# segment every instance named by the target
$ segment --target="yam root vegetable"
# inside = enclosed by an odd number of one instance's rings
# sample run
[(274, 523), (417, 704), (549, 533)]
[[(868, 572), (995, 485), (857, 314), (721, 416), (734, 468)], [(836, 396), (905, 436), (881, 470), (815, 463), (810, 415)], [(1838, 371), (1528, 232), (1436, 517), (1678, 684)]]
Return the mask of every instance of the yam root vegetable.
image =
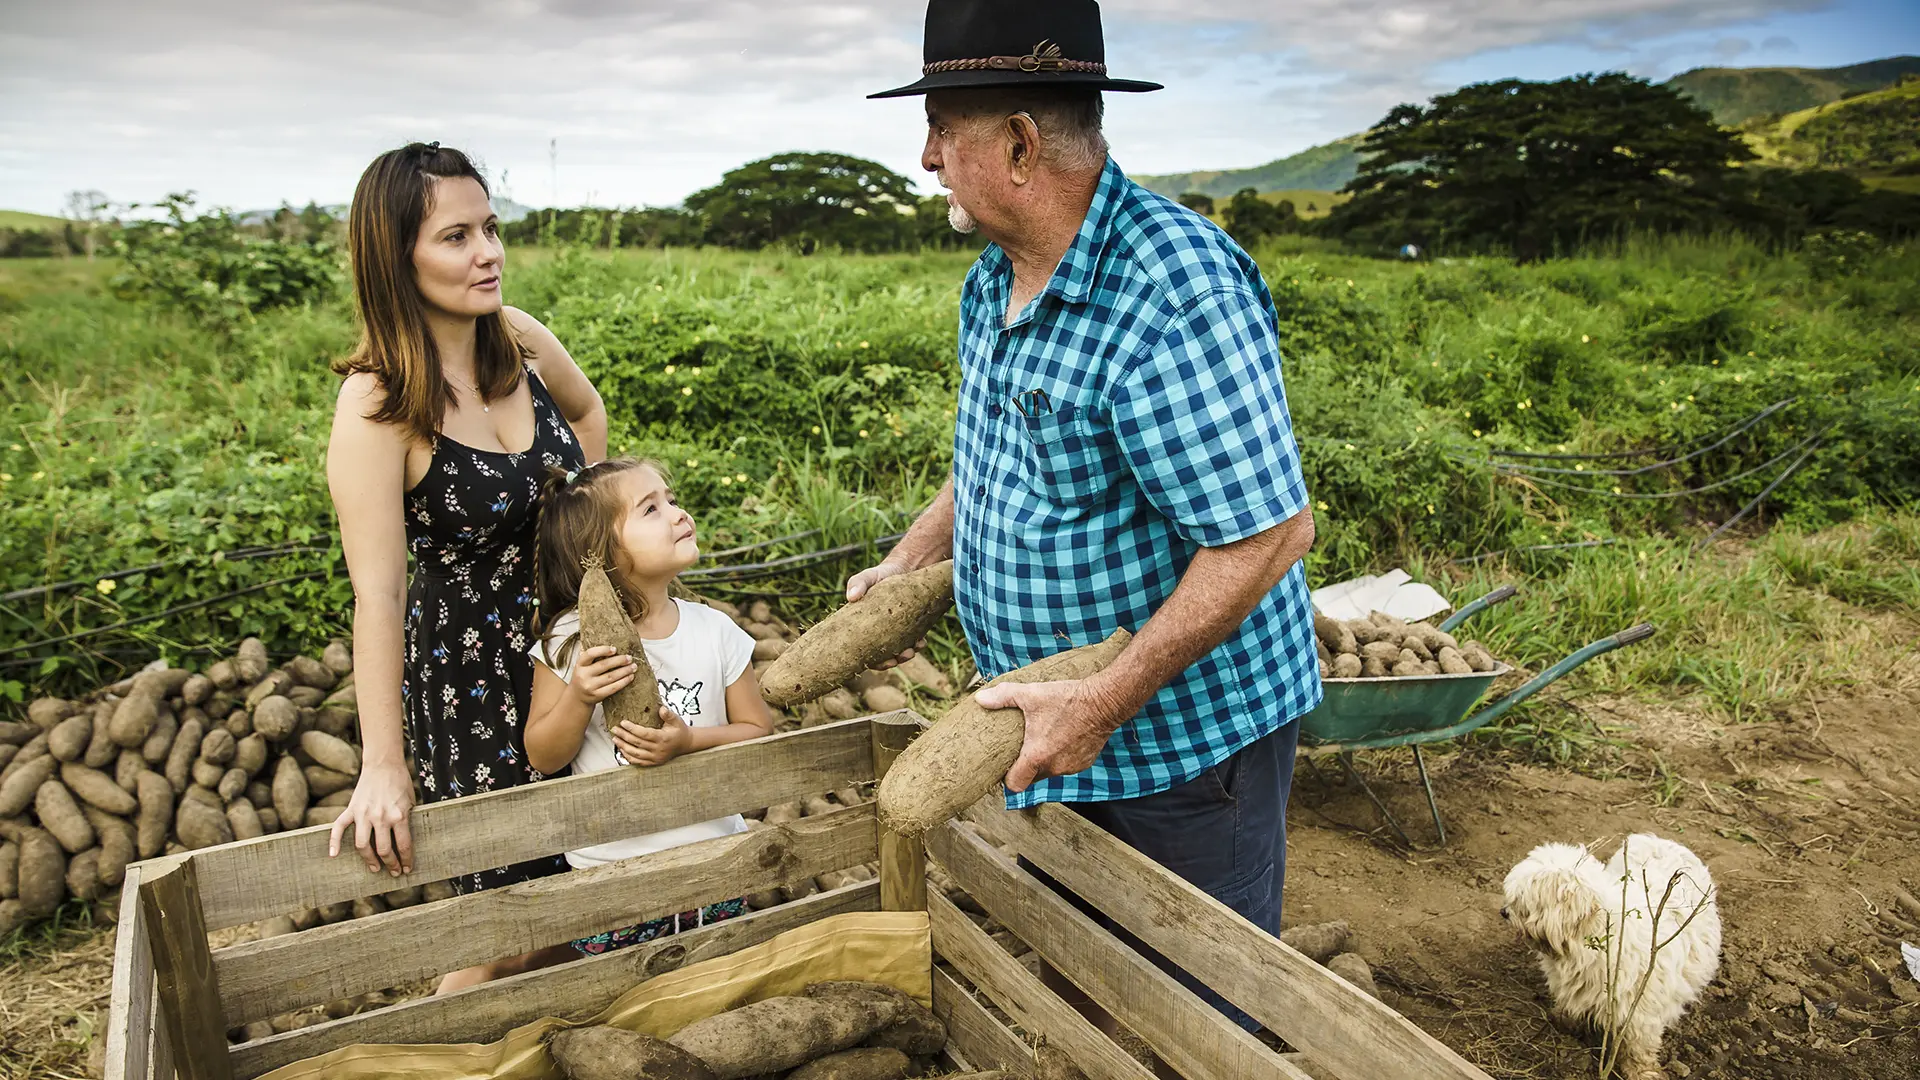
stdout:
[(948, 1037), (945, 1027), (932, 1012), (914, 998), (894, 987), (879, 983), (859, 981), (835, 981), (811, 984), (802, 990), (802, 995), (811, 998), (847, 997), (874, 1002), (893, 1008), (896, 1018), (888, 1025), (878, 1030), (864, 1042), (865, 1046), (890, 1048), (915, 1056), (937, 1054), (944, 1049)]
[(351, 648), (346, 642), (335, 638), (327, 644), (322, 653), (321, 662), (337, 676), (345, 676), (353, 671), (353, 660)]
[(237, 741), (231, 764), (244, 771), (250, 779), (258, 775), (264, 767), (268, 754), (267, 743), (263, 736), (255, 733)]
[(196, 674), (191, 676), (181, 685), (180, 696), (184, 704), (196, 706), (204, 704), (212, 695), (215, 689), (213, 681), (204, 674)]
[(268, 671), (270, 663), (264, 644), (256, 637), (249, 637), (241, 642), (232, 661), (232, 666), (240, 683), (253, 684), (265, 677)]
[(304, 826), (309, 827), (320, 825), (331, 825), (345, 810), (346, 806), (314, 806), (307, 810), (304, 819)]
[(450, 899), (457, 895), (457, 891), (450, 881), (443, 880), (429, 883), (422, 887), (422, 902), (427, 903), (433, 903)]
[(390, 910), (383, 900), (378, 895), (356, 899), (352, 904), (351, 918), (356, 919), (367, 918)]
[(314, 805), (320, 807), (344, 807), (350, 804), (354, 792), (354, 788), (348, 787), (332, 793), (317, 801)]
[(1361, 678), (1385, 678), (1390, 674), (1385, 662), (1380, 657), (1369, 657), (1363, 660)]
[(1378, 659), (1385, 663), (1398, 662), (1401, 650), (1399, 646), (1388, 641), (1382, 640), (1369, 643), (1360, 647), (1359, 655), (1363, 660), (1370, 659)]
[(81, 760), (93, 737), (93, 719), (91, 711), (82, 711), (58, 723), (48, 734), (49, 754), (60, 762), (69, 762)]
[(329, 692), (338, 682), (339, 675), (322, 661), (308, 656), (295, 656), (288, 661), (284, 668), (298, 685)]
[(1472, 673), (1474, 669), (1466, 661), (1457, 649), (1449, 647), (1443, 647), (1436, 653), (1436, 659), (1442, 672), (1448, 674), (1465, 674)]
[(1359, 954), (1349, 952), (1337, 955), (1326, 962), (1326, 966), (1337, 975), (1371, 997), (1379, 999), (1380, 995), (1369, 965)]
[(1469, 642), (1461, 647), (1460, 651), (1463, 658), (1475, 672), (1487, 672), (1494, 671), (1497, 665), (1490, 653), (1478, 642)]
[(308, 766), (302, 770), (310, 797), (321, 798), (354, 786), (355, 776), (321, 766)]
[(804, 1065), (788, 1074), (786, 1080), (905, 1080), (914, 1065), (908, 1056), (895, 1048), (854, 1048), (825, 1056)]
[(184, 798), (179, 805), (175, 825), (175, 831), (182, 844), (192, 851), (231, 842), (234, 838), (233, 830), (222, 809), (211, 807), (198, 799)]
[(10, 772), (15, 768), (22, 766), (37, 759), (50, 756), (48, 746), (50, 733), (40, 732), (19, 748), (10, 765), (4, 772)]
[(291, 676), (281, 669), (270, 672), (251, 687), (244, 700), (244, 706), (250, 710), (256, 710), (261, 703), (271, 697), (284, 696), (295, 686)]
[(593, 1026), (567, 1029), (554, 1033), (546, 1045), (565, 1080), (715, 1080), (715, 1073), (698, 1057), (670, 1043), (635, 1032), (606, 1026)]
[(310, 793), (306, 778), (297, 761), (290, 756), (280, 758), (271, 786), (273, 806), (283, 829), (299, 828), (304, 824)]
[(227, 771), (223, 766), (197, 758), (191, 766), (190, 774), (193, 785), (210, 790), (217, 788)]
[(301, 748), (320, 766), (351, 776), (357, 776), (361, 768), (360, 752), (349, 743), (321, 731), (316, 730), (303, 733), (300, 738)]
[(67, 763), (60, 768), (61, 781), (71, 793), (86, 804), (112, 815), (126, 816), (133, 813), (137, 805), (136, 799), (103, 773), (79, 763)]
[(179, 803), (183, 805), (188, 802), (195, 802), (224, 814), (225, 804), (213, 789), (198, 785), (192, 785), (180, 797)]
[(952, 679), (923, 655), (917, 653), (914, 657), (884, 672), (890, 683), (903, 690), (922, 689), (942, 698), (949, 698), (953, 696), (955, 689)]
[(1402, 659), (1394, 663), (1389, 670), (1392, 675), (1398, 677), (1414, 677), (1424, 674), (1424, 665), (1410, 653), (1403, 651)]
[(179, 725), (174, 714), (163, 701), (156, 715), (156, 722), (141, 747), (142, 758), (151, 766), (158, 766), (165, 762), (177, 735)]
[(800, 799), (769, 806), (762, 820), (766, 825), (778, 825), (798, 820), (805, 815), (804, 803)]
[(906, 709), (910, 703), (906, 693), (891, 685), (881, 685), (865, 691), (860, 697), (868, 712), (876, 714)]
[(18, 900), (30, 918), (43, 918), (51, 915), (66, 897), (67, 855), (57, 840), (42, 828), (23, 827), (17, 830), (18, 856)]
[(232, 688), (242, 681), (233, 660), (221, 660), (209, 666), (206, 675), (219, 690), (227, 690)]
[(1344, 950), (1350, 937), (1350, 925), (1343, 920), (1299, 926), (1283, 931), (1279, 937), (1282, 942), (1317, 963), (1324, 964), (1330, 959)]
[(293, 735), (298, 726), (299, 714), (298, 706), (285, 696), (275, 694), (263, 697), (252, 709), (252, 722), (254, 730), (273, 742), (281, 742)]
[(228, 768), (214, 788), (223, 802), (231, 802), (240, 798), (244, 793), (248, 783), (248, 777), (244, 770), (237, 768)]
[(157, 722), (162, 700), (148, 693), (142, 693), (137, 684), (133, 691), (118, 704), (110, 724), (110, 736), (117, 745), (124, 747), (137, 747), (145, 743)]
[(137, 783), (139, 775), (148, 770), (144, 759), (138, 752), (128, 749), (122, 749), (115, 763), (115, 781), (123, 790), (137, 794)]
[(1434, 655), (1425, 642), (1420, 638), (1410, 633), (1403, 638), (1403, 652), (1410, 652), (1422, 663), (1433, 659)]
[(1358, 645), (1363, 646), (1377, 641), (1384, 640), (1389, 636), (1387, 631), (1366, 619), (1347, 620), (1343, 624), (1354, 637)]
[(325, 692), (310, 686), (296, 685), (286, 691), (285, 696), (301, 709), (315, 709), (323, 702), (326, 696)]
[(860, 601), (843, 605), (794, 641), (766, 672), (762, 683), (764, 699), (776, 707), (786, 707), (818, 698), (855, 676), (914, 647), (951, 607), (953, 596), (953, 563), (949, 560), (914, 571), (889, 577), (874, 585)]
[(113, 702), (102, 700), (92, 711), (91, 737), (81, 759), (86, 766), (97, 769), (103, 768), (114, 762), (122, 749), (112, 740), (110, 730), (111, 717), (115, 707)]
[(895, 1011), (874, 1002), (844, 997), (829, 999), (778, 997), (755, 1002), (690, 1024), (667, 1041), (701, 1059), (719, 1080), (729, 1080), (792, 1069), (820, 1057), (852, 1047), (892, 1020)]
[(71, 896), (84, 901), (96, 900), (101, 892), (98, 868), (100, 849), (93, 847), (75, 855), (69, 860), (65, 877), (67, 890)]
[(1330, 653), (1336, 654), (1357, 652), (1358, 645), (1353, 631), (1345, 624), (1315, 611), (1313, 615), (1313, 623), (1316, 637)]
[(357, 687), (351, 683), (334, 691), (325, 698), (322, 703), (323, 707), (334, 708), (357, 714)]
[(19, 746), (31, 740), (40, 730), (31, 724), (8, 721), (0, 721), (0, 745), (6, 745)]
[(316, 711), (313, 723), (313, 729), (343, 740), (356, 728), (357, 713), (330, 706), (324, 706)]
[(126, 866), (136, 859), (136, 844), (134, 827), (123, 818), (83, 804), (82, 809), (98, 836), (100, 854), (97, 866), (98, 879), (102, 885), (110, 888), (122, 885)]
[(166, 778), (151, 771), (144, 771), (137, 776), (136, 787), (139, 810), (136, 822), (136, 840), (139, 857), (145, 859), (159, 855), (164, 849), (173, 818), (175, 792)]
[[(199, 757), (203, 760), (219, 765), (225, 765), (232, 761), (237, 747), (237, 741), (226, 729), (217, 727), (205, 734), (199, 747)], [(186, 725), (182, 724), (182, 730), (186, 730)]]
[(633, 630), (630, 613), (596, 553), (586, 559), (576, 607), (580, 621), (580, 651), (602, 646), (612, 646), (617, 653), (631, 657), (635, 666), (634, 679), (625, 687), (602, 701), (604, 725), (610, 731), (625, 721), (646, 728), (659, 729), (663, 723), (660, 713), (662, 705), (657, 680), (639, 637)]
[(174, 742), (164, 763), (164, 775), (177, 793), (183, 792), (192, 780), (192, 768), (201, 747), (204, 743), (204, 732), (198, 721), (190, 719), (181, 725)]
[(15, 930), (26, 925), (30, 917), (23, 904), (15, 899), (0, 900), (0, 939), (6, 939)]
[(843, 720), (854, 719), (862, 714), (862, 706), (860, 700), (849, 691), (843, 688), (837, 688), (822, 696), (818, 701), (821, 706), (833, 720)]
[(73, 715), (77, 708), (74, 703), (64, 699), (44, 697), (35, 700), (29, 704), (28, 711), (29, 721), (42, 732), (50, 731), (55, 725)]
[(407, 886), (379, 895), (382, 902), (386, 904), (389, 909), (396, 909), (415, 906), (421, 902), (422, 890), (420, 886)]
[(18, 894), (19, 845), (11, 839), (0, 843), (0, 900), (15, 900)]
[(5, 743), (0, 743), (0, 772), (12, 762), (19, 752), (21, 748), (17, 745)]
[[(879, 788), (879, 814), (887, 827), (906, 836), (919, 836), (965, 809), (1000, 782), (1019, 755), (1025, 732), (1024, 714), (1017, 708), (987, 710), (971, 694), (911, 743), (890, 768)], [(996, 678), (986, 685), (1080, 679), (1099, 672), (1123, 651), (1132, 636), (1122, 628), (1102, 642), (1061, 652)]]
[(811, 817), (828, 814), (839, 808), (827, 795), (812, 795), (802, 800), (804, 816)]
[(265, 831), (256, 809), (244, 799), (236, 799), (228, 804), (225, 812), (235, 839), (240, 840), (252, 839), (264, 835)]
[(778, 660), (784, 653), (788, 646), (785, 641), (777, 637), (757, 638), (752, 648), (751, 660), (755, 662), (769, 662)]
[(1442, 673), (1441, 668), (1437, 661), (1429, 660), (1421, 662), (1421, 673), (1424, 675), (1438, 675)]
[(1362, 676), (1363, 663), (1359, 656), (1349, 653), (1344, 653), (1335, 657), (1332, 666), (1333, 676), (1337, 678), (1354, 678)]
[(23, 763), (17, 760), (7, 771), (4, 780), (0, 780), (0, 819), (9, 818), (19, 814), (34, 803), (39, 790), (54, 774), (60, 762), (49, 754)]
[(764, 911), (780, 905), (785, 902), (784, 894), (777, 888), (748, 893), (744, 898), (747, 907), (753, 911)]
[(263, 807), (256, 806), (256, 813), (264, 834), (272, 834), (283, 830), (277, 811), (270, 805)]
[(221, 723), (224, 728), (238, 740), (256, 733), (254, 727), (251, 715), (245, 709), (235, 707)]

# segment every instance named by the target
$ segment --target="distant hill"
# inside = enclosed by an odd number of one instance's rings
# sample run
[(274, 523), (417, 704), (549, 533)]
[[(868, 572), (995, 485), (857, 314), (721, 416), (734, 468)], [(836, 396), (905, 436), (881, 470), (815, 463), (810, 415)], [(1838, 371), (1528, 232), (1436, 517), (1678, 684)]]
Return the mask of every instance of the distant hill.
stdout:
[(57, 217), (12, 210), (0, 210), (0, 228), (19, 230), (38, 230), (61, 229), (66, 223), (65, 219)]
[(1792, 113), (1769, 122), (1749, 123), (1746, 137), (1764, 162), (1788, 166), (1840, 169), (1862, 175), (1920, 172), (1920, 74), (1893, 86)]
[[(1920, 57), (1900, 56), (1839, 68), (1698, 68), (1675, 77), (1669, 83), (1709, 110), (1722, 125), (1733, 127), (1772, 116), (1808, 110), (1888, 87), (1910, 74), (1920, 74)], [(1137, 183), (1171, 197), (1195, 190), (1221, 200), (1250, 185), (1263, 193), (1283, 189), (1339, 190), (1356, 175), (1360, 159), (1357, 149), (1365, 134), (1359, 133), (1253, 168), (1132, 177)]]
[(1847, 96), (1884, 88), (1911, 74), (1920, 74), (1920, 56), (1898, 56), (1840, 68), (1698, 68), (1669, 79), (1670, 84), (1711, 112), (1721, 125), (1736, 127), (1759, 118), (1802, 111), (1841, 100)]
[(1355, 174), (1358, 166), (1357, 148), (1364, 135), (1355, 134), (1255, 168), (1178, 174), (1132, 176), (1133, 180), (1149, 189), (1171, 197), (1197, 191), (1219, 199), (1229, 198), (1243, 188), (1253, 187), (1262, 192), (1283, 190), (1330, 191), (1343, 187)]

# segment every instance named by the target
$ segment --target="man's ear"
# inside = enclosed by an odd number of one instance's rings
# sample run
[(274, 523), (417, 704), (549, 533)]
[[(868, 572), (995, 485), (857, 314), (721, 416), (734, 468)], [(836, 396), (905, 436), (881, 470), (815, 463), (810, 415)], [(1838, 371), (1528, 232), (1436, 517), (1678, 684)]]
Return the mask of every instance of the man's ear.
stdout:
[(1008, 157), (1012, 180), (1017, 185), (1025, 185), (1030, 181), (1037, 166), (1040, 152), (1040, 134), (1032, 117), (1024, 111), (1008, 117), (1006, 122), (1009, 139), (1008, 148)]

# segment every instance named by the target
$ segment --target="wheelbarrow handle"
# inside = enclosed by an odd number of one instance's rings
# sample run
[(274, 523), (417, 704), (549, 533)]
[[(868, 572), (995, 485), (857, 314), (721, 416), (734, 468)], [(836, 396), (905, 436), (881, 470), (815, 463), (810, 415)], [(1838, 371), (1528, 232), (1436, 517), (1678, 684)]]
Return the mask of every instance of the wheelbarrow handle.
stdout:
[(1485, 725), (1547, 686), (1563, 677), (1592, 658), (1653, 636), (1657, 629), (1651, 623), (1643, 623), (1591, 643), (1564, 658), (1487, 708), (1456, 725), (1456, 729), (1471, 730)]
[(1519, 592), (1514, 585), (1504, 585), (1469, 603), (1441, 623), (1438, 628), (1442, 632), (1448, 632), (1469, 618), (1488, 608), (1513, 598)]

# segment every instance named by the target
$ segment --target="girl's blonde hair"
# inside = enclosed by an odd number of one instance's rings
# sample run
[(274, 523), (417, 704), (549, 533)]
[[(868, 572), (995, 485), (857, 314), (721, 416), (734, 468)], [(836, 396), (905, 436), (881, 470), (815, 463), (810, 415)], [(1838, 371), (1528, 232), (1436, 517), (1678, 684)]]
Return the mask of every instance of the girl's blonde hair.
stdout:
[(648, 613), (642, 591), (636, 583), (619, 538), (628, 507), (618, 491), (617, 478), (640, 468), (652, 468), (670, 483), (665, 465), (649, 459), (612, 458), (571, 473), (551, 468), (543, 485), (534, 546), (534, 572), (537, 602), (534, 629), (550, 668), (563, 669), (569, 662), (580, 635), (571, 633), (554, 651), (546, 641), (550, 627), (577, 606), (583, 568), (589, 555), (597, 555), (631, 620), (642, 620)]

